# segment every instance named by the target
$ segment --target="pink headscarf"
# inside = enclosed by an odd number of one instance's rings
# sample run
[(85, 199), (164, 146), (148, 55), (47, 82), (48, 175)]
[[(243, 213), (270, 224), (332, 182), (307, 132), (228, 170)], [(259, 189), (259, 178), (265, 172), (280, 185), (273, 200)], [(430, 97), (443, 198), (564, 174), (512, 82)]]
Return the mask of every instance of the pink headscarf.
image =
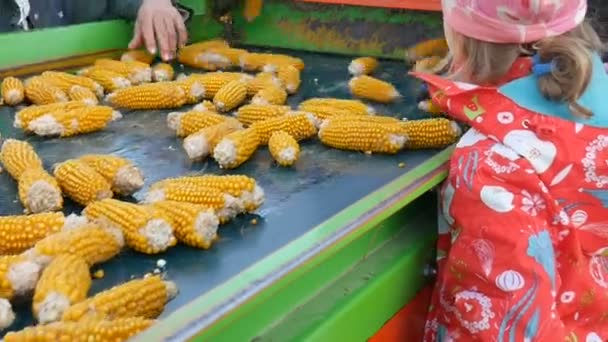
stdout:
[(442, 0), (444, 20), (454, 31), (466, 36), (487, 42), (504, 43), (527, 43), (537, 41), (543, 38), (560, 35), (573, 29), (583, 21), (587, 10), (587, 0)]

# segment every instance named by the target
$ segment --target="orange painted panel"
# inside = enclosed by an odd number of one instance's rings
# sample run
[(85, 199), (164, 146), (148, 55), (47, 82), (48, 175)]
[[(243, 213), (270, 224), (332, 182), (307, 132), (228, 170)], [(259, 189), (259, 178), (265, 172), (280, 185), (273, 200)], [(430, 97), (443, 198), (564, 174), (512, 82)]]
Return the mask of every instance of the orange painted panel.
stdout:
[(300, 0), (298, 1), (307, 2), (322, 3), (335, 4), (352, 5), (374, 7), (394, 8), (401, 9), (436, 11), (441, 11), (441, 0)]

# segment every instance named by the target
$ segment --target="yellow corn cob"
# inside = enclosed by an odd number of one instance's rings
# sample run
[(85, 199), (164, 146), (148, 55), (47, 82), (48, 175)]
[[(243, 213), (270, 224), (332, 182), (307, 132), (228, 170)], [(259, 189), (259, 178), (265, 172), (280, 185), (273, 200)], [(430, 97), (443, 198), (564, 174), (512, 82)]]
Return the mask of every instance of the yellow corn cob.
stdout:
[(124, 62), (129, 62), (136, 61), (148, 64), (152, 63), (154, 59), (154, 56), (145, 50), (131, 50), (122, 54), (120, 60)]
[(61, 191), (57, 182), (51, 175), (41, 168), (30, 168), (22, 173), (18, 181), (18, 188), (19, 198), (25, 209), (25, 213), (38, 213), (61, 210), (63, 206), (63, 199)]
[(157, 82), (165, 81), (169, 81), (173, 79), (174, 77), (174, 72), (173, 68), (170, 64), (164, 63), (159, 63), (154, 66), (152, 70), (153, 76), (153, 80)]
[(285, 65), (279, 67), (277, 71), (277, 76), (289, 94), (295, 94), (298, 90), (301, 84), (301, 80), (300, 71), (295, 67), (291, 65)]
[(162, 280), (160, 276), (150, 276), (142, 279), (135, 279), (101, 292), (92, 297), (71, 306), (63, 315), (63, 321), (84, 321), (104, 319), (111, 319), (113, 320), (133, 317), (152, 318), (156, 318), (161, 314), (164, 309), (166, 304), (177, 295), (178, 290), (176, 284), (172, 282)]
[(90, 266), (107, 261), (117, 255), (124, 245), (124, 237), (121, 229), (111, 228), (104, 228), (92, 223), (83, 223), (83, 225), (68, 228), (64, 227), (61, 231), (47, 236), (36, 243), (34, 247), (26, 252), (25, 254), (29, 259), (43, 265), (58, 256), (64, 254), (74, 255), (82, 259)]
[(247, 92), (249, 96), (253, 96), (261, 90), (270, 86), (283, 87), (282, 81), (271, 72), (260, 72), (252, 79), (247, 83)]
[(425, 100), (418, 103), (418, 108), (421, 110), (434, 115), (438, 115), (443, 113), (443, 110), (438, 106), (431, 100), (429, 99), (430, 100)]
[(171, 178), (163, 180), (152, 185), (151, 190), (155, 190), (167, 185), (176, 185), (188, 187), (194, 187), (213, 188), (237, 198), (241, 201), (246, 212), (254, 212), (263, 204), (265, 195), (263, 189), (256, 183), (255, 179), (244, 175), (204, 175), (202, 176), (190, 176), (175, 178)]
[(417, 44), (409, 48), (406, 52), (405, 58), (407, 62), (412, 63), (424, 57), (437, 56), (443, 57), (447, 55), (449, 49), (447, 42), (444, 38), (439, 39), (434, 39), (425, 41)]
[(254, 104), (261, 104), (263, 105), (268, 104), (281, 105), (285, 103), (287, 99), (287, 93), (282, 87), (278, 87), (274, 85), (262, 89), (253, 97), (252, 102)]
[(319, 132), (319, 137), (322, 143), (328, 146), (339, 149), (368, 152), (394, 154), (401, 150), (404, 146), (407, 140), (407, 135), (400, 131), (399, 123), (394, 123), (390, 125), (386, 122), (368, 120), (363, 116), (342, 116), (332, 119), (324, 121)]
[(351, 112), (353, 114), (358, 114), (362, 115), (369, 114), (374, 114), (375, 110), (371, 107), (359, 100), (348, 99), (328, 98), (312, 98), (299, 103), (299, 109), (303, 111), (309, 111), (309, 108), (313, 107), (324, 106), (340, 109)]
[(284, 115), (290, 111), (291, 111), (291, 107), (287, 106), (277, 105), (266, 105), (251, 104), (240, 107), (235, 117), (242, 123), (246, 125), (250, 125), (256, 122)]
[(13, 106), (20, 104), (24, 99), (24, 86), (22, 82), (18, 79), (14, 77), (7, 77), (2, 81), (1, 88), (1, 92), (4, 103), (8, 105)]
[(205, 112), (189, 111), (185, 112), (172, 112), (167, 115), (167, 124), (169, 128), (175, 131), (178, 137), (184, 137), (195, 133), (204, 128), (216, 125), (229, 120), (236, 120), (233, 118), (209, 111)]
[(231, 72), (211, 72), (204, 74), (192, 74), (185, 78), (180, 81), (192, 82), (193, 81), (200, 82), (204, 90), (204, 97), (208, 99), (212, 99), (221, 88), (230, 82), (237, 80), (247, 83), (254, 78), (249, 75), (243, 73)]
[(128, 78), (130, 82), (134, 85), (147, 82), (151, 82), (152, 78), (152, 71), (149, 64), (136, 61), (126, 62), (119, 61), (108, 59), (100, 59), (95, 61), (94, 66), (98, 67), (115, 72), (120, 74), (124, 77)]
[(160, 211), (171, 220), (177, 240), (187, 246), (206, 249), (210, 248), (213, 242), (218, 238), (217, 231), (219, 224), (219, 219), (212, 209), (203, 206), (185, 202), (169, 201), (160, 201), (152, 204), (153, 208)]
[(87, 88), (80, 86), (75, 85), (71, 88), (68, 94), (72, 101), (80, 101), (84, 102), (88, 105), (98, 105), (99, 102), (97, 97), (92, 91)]
[(408, 138), (404, 148), (413, 149), (425, 149), (442, 148), (451, 144), (455, 143), (461, 134), (461, 130), (457, 123), (445, 118), (430, 118), (432, 119), (410, 120), (402, 122), (401, 126)]
[(186, 94), (182, 87), (175, 83), (171, 82), (158, 82), (160, 83), (145, 84), (117, 90), (107, 96), (107, 100), (114, 106), (131, 109), (158, 109), (175, 108), (183, 106), (186, 102)]
[(62, 321), (44, 325), (31, 326), (19, 331), (7, 333), (4, 339), (5, 342), (46, 342), (69, 341), (125, 341), (154, 325), (154, 321), (138, 317), (113, 320), (98, 320), (94, 319), (77, 322), (66, 322)]
[(138, 191), (144, 186), (144, 177), (140, 170), (129, 160), (118, 156), (106, 154), (87, 154), (78, 158), (79, 161), (83, 162), (100, 174), (112, 185), (113, 192), (123, 196), (129, 196)]
[(104, 177), (86, 164), (78, 160), (72, 159), (57, 165), (54, 171), (54, 175), (64, 193), (77, 203), (82, 205), (86, 205), (92, 202), (112, 197), (111, 185)]
[(355, 76), (368, 75), (374, 72), (377, 68), (379, 63), (376, 58), (370, 57), (360, 57), (352, 60), (348, 68), (349, 73)]
[(360, 76), (354, 77), (349, 81), (349, 87), (352, 94), (357, 97), (383, 103), (388, 103), (393, 102), (401, 96), (392, 84), (367, 75)]
[(300, 152), (300, 148), (298, 142), (291, 136), (287, 133), (282, 131), (274, 131), (269, 140), (268, 145), (270, 153), (273, 158), (279, 165), (287, 167), (291, 166), (298, 160)]
[(32, 132), (40, 136), (53, 136), (68, 137), (81, 134), (85, 134), (101, 130), (105, 128), (109, 122), (122, 118), (120, 112), (114, 111), (110, 106), (87, 106), (80, 109), (76, 109), (68, 111), (56, 111), (33, 120), (28, 125), (27, 130)]
[(205, 100), (200, 103), (196, 105), (192, 108), (192, 111), (207, 111), (216, 112), (216, 110), (215, 106), (212, 101), (206, 100)]
[(22, 174), (29, 169), (43, 169), (42, 162), (32, 146), (29, 142), (13, 139), (8, 139), (4, 141), (0, 150), (0, 159), (6, 170), (15, 180), (19, 180)]
[(208, 156), (223, 137), (231, 133), (243, 128), (242, 124), (236, 120), (230, 119), (215, 125), (203, 128), (197, 132), (186, 137), (183, 142), (183, 147), (191, 161), (200, 161)]
[(300, 71), (304, 69), (304, 63), (301, 59), (285, 55), (264, 53), (246, 53), (240, 57), (240, 66), (247, 71), (259, 71), (265, 68), (268, 71), (277, 70), (280, 66), (291, 65)]
[(443, 58), (439, 56), (429, 56), (431, 57), (426, 57), (416, 61), (413, 70), (416, 72), (420, 72), (436, 74), (440, 73), (447, 66), (449, 59), (447, 58)]
[(202, 52), (209, 49), (218, 48), (229, 48), (228, 42), (221, 40), (210, 40), (189, 45), (182, 48), (178, 51), (178, 61), (183, 64), (195, 67), (201, 62), (198, 59), (198, 58)]
[(205, 97), (206, 92), (204, 87), (202, 81), (195, 78), (184, 78), (184, 79), (172, 82), (180, 87), (184, 92), (186, 96), (186, 104), (192, 104), (198, 102)]
[(58, 102), (64, 102), (68, 101), (68, 96), (63, 90), (51, 84), (41, 77), (37, 76), (26, 80), (24, 87), (27, 99), (34, 104), (39, 105), (43, 105)]
[(176, 244), (176, 240), (173, 234), (173, 229), (170, 224), (168, 218), (149, 211), (144, 207), (139, 205), (112, 199), (106, 199), (89, 204), (83, 212), (86, 217), (104, 227), (108, 227), (121, 229), (124, 235), (126, 244), (128, 246), (136, 251), (147, 254), (155, 254), (163, 252)]
[(99, 67), (91, 67), (81, 71), (80, 74), (89, 78), (100, 84), (107, 92), (112, 92), (118, 89), (129, 87), (132, 85), (131, 81), (126, 77), (119, 73)]
[(323, 121), (342, 122), (355, 122), (353, 121), (362, 122), (367, 122), (386, 125), (386, 127), (391, 129), (397, 132), (402, 132), (403, 130), (402, 123), (403, 125), (404, 121), (392, 116), (378, 115), (346, 115), (342, 116), (337, 116), (331, 117)]
[(246, 99), (247, 95), (247, 89), (246, 84), (242, 82), (237, 80), (238, 81), (233, 81), (227, 84), (220, 89), (213, 98), (213, 102), (216, 108), (220, 111), (225, 112), (229, 111), (238, 106)]
[(0, 216), (0, 254), (15, 254), (20, 253), (32, 247), (37, 242), (43, 238), (62, 229), (65, 219), (62, 213), (39, 213), (39, 214), (12, 216)]
[(236, 131), (225, 136), (216, 146), (213, 152), (213, 158), (217, 161), (221, 168), (233, 169), (239, 166), (248, 160), (256, 151), (260, 143), (260, 138), (258, 133), (255, 129), (249, 128), (248, 129)]
[(312, 137), (317, 133), (316, 124), (316, 119), (311, 114), (302, 112), (290, 112), (285, 115), (268, 119), (263, 121), (259, 121), (251, 125), (250, 128), (255, 130), (259, 137), (259, 141), (260, 145), (267, 145), (268, 142), (273, 132), (278, 131), (284, 131), (293, 137), (297, 141), (298, 141)]
[(305, 109), (300, 108), (300, 110), (310, 113), (318, 120), (323, 120), (337, 116), (368, 115), (357, 112), (352, 112), (346, 109), (341, 108), (328, 105), (307, 105)]
[(35, 287), (39, 277), (42, 267), (38, 263), (28, 260), (24, 255), (5, 255), (0, 257), (0, 329), (8, 328), (13, 323), (15, 316), (9, 301), (15, 297), (23, 296), (29, 294)]
[(46, 324), (60, 320), (64, 311), (74, 304), (85, 300), (92, 283), (91, 277), (88, 264), (82, 259), (74, 255), (67, 254), (58, 256), (52, 260), (42, 273), (36, 287), (33, 298), (33, 309), (34, 315), (40, 324)]
[(70, 101), (68, 102), (63, 102), (55, 103), (44, 105), (32, 105), (27, 107), (16, 113), (14, 123), (14, 127), (24, 129), (26, 132), (30, 122), (33, 120), (56, 111), (67, 111), (75, 109), (80, 109), (85, 107), (88, 105), (86, 103), (79, 101)]
[(65, 93), (69, 93), (73, 86), (80, 86), (88, 89), (94, 93), (97, 97), (101, 97), (103, 94), (103, 87), (99, 84), (91, 79), (83, 76), (68, 74), (70, 73), (51, 71), (43, 72), (41, 76), (43, 80), (55, 86), (65, 92)]
[(225, 69), (234, 66), (238, 66), (241, 56), (247, 53), (247, 51), (242, 49), (228, 48), (213, 48), (202, 51), (196, 57), (195, 63), (192, 66), (214, 71), (220, 69)]

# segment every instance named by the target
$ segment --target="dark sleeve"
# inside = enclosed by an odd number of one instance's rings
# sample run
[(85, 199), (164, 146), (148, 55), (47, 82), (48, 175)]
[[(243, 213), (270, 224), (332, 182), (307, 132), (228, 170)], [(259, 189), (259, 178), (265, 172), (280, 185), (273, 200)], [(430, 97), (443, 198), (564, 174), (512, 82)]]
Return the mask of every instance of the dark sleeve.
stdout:
[(109, 0), (108, 4), (110, 13), (113, 17), (117, 17), (129, 20), (136, 20), (138, 11), (143, 1), (144, 0)]

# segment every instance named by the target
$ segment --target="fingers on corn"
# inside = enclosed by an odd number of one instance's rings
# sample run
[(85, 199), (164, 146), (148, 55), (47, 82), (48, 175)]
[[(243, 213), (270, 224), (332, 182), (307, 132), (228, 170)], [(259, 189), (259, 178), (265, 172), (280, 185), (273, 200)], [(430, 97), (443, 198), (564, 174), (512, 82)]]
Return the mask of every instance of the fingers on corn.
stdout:
[(443, 57), (447, 55), (449, 49), (447, 42), (444, 38), (439, 39), (433, 39), (422, 42), (415, 45), (407, 49), (405, 57), (407, 62), (412, 63), (424, 57), (439, 56)]
[(112, 92), (118, 89), (130, 87), (132, 84), (130, 80), (125, 76), (123, 74), (119, 73), (99, 67), (91, 67), (81, 71), (80, 74), (89, 78), (95, 81), (99, 84), (108, 92)]
[(41, 239), (62, 229), (66, 220), (61, 212), (57, 213), (42, 213), (30, 215), (8, 216), (0, 216), (0, 254), (15, 254), (23, 252), (32, 247)]
[(50, 114), (56, 111), (67, 111), (75, 109), (79, 109), (84, 108), (87, 104), (81, 101), (71, 101), (67, 102), (54, 103), (45, 105), (32, 105), (25, 108), (17, 112), (15, 116), (14, 127), (16, 128), (20, 128), (28, 132), (29, 123), (33, 120), (45, 115)]
[(313, 137), (317, 132), (317, 121), (312, 114), (308, 113), (294, 111), (296, 112), (290, 112), (285, 115), (256, 122), (249, 127), (256, 131), (259, 137), (259, 145), (267, 145), (271, 135), (277, 131), (283, 131), (289, 134), (297, 141)]
[(375, 112), (374, 108), (365, 104), (359, 100), (348, 99), (328, 98), (312, 98), (299, 103), (299, 109), (303, 111), (310, 111), (311, 108), (319, 107), (319, 106), (338, 109), (346, 111), (359, 115), (374, 114)]
[(88, 105), (97, 105), (99, 102), (97, 97), (90, 89), (80, 86), (76, 85), (71, 87), (69, 92), (69, 96), (72, 101), (80, 101), (84, 102)]
[(216, 125), (229, 120), (235, 120), (233, 118), (209, 111), (200, 112), (196, 111), (190, 111), (186, 112), (173, 112), (168, 114), (167, 119), (167, 124), (169, 128), (175, 131), (178, 137), (184, 137), (195, 133), (204, 128)]
[(285, 65), (279, 67), (277, 71), (277, 76), (289, 94), (295, 94), (298, 90), (300, 86), (301, 82), (300, 70), (295, 67), (291, 65)]
[(349, 73), (355, 76), (368, 75), (374, 72), (377, 68), (379, 64), (376, 58), (370, 57), (361, 57), (355, 59), (350, 62), (348, 69)]
[(147, 51), (145, 50), (131, 50), (126, 52), (121, 55), (120, 60), (124, 62), (129, 62), (136, 61), (148, 64), (152, 63), (154, 59), (154, 56)]
[(177, 240), (187, 246), (205, 249), (210, 248), (213, 242), (218, 238), (217, 231), (219, 224), (219, 219), (214, 210), (204, 206), (186, 202), (168, 201), (160, 201), (152, 204), (153, 208), (160, 211), (171, 220)]
[(260, 136), (257, 130), (249, 127), (248, 129), (240, 130), (227, 135), (218, 143), (213, 151), (213, 157), (222, 168), (231, 169), (238, 167), (249, 159), (256, 151), (260, 143)]
[(197, 132), (186, 137), (183, 142), (183, 147), (191, 161), (199, 161), (207, 157), (214, 149), (217, 144), (227, 135), (233, 132), (243, 129), (242, 125), (238, 120), (230, 119), (215, 125), (203, 128)]
[(92, 283), (89, 266), (85, 261), (76, 255), (64, 254), (54, 258), (42, 273), (36, 286), (33, 298), (33, 309), (34, 315), (41, 324), (45, 324), (57, 321), (61, 319), (65, 310), (74, 304), (85, 300)]
[(24, 86), (22, 82), (18, 79), (14, 77), (7, 77), (3, 79), (0, 89), (4, 103), (8, 105), (13, 106), (17, 105), (24, 101), (25, 93)]
[(462, 132), (458, 124), (454, 121), (444, 118), (431, 118), (429, 119), (402, 121), (401, 126), (408, 137), (405, 147), (409, 149), (425, 149), (442, 148), (451, 144), (455, 143), (460, 136)]
[(186, 93), (182, 87), (173, 82), (160, 82), (158, 83), (151, 83), (119, 89), (108, 95), (107, 100), (113, 105), (117, 107), (131, 109), (158, 109), (175, 108), (183, 106), (187, 101)]
[(152, 72), (153, 80), (157, 82), (168, 81), (169, 81), (173, 80), (174, 76), (174, 71), (173, 67), (169, 64), (165, 63), (158, 63), (152, 68)]
[(388, 103), (396, 101), (401, 95), (392, 84), (370, 76), (363, 75), (361, 76), (353, 77), (349, 82), (349, 87), (353, 96), (382, 103)]
[(29, 169), (42, 169), (43, 167), (42, 161), (34, 149), (32, 145), (25, 141), (13, 139), (8, 139), (4, 141), (0, 150), (0, 160), (9, 174), (17, 181), (25, 171)]
[(273, 158), (279, 165), (287, 167), (291, 166), (298, 160), (300, 153), (300, 148), (298, 142), (291, 136), (287, 133), (282, 131), (277, 131), (272, 133), (268, 143), (268, 147), (271, 155)]
[(262, 89), (255, 94), (251, 102), (254, 104), (266, 105), (270, 104), (277, 105), (282, 105), (286, 103), (287, 97), (287, 92), (281, 87), (273, 85)]
[(19, 331), (7, 333), (3, 340), (7, 342), (25, 342), (30, 341), (43, 342), (68, 341), (125, 341), (150, 327), (155, 321), (138, 317), (127, 318), (112, 320), (86, 320), (78, 322), (66, 322), (62, 321), (49, 324), (27, 327)]
[(74, 159), (72, 159), (57, 165), (54, 170), (54, 175), (58, 182), (63, 192), (74, 201), (82, 205), (86, 205), (92, 202), (112, 197), (113, 193), (111, 189), (111, 184), (99, 173), (85, 163)]
[(264, 53), (248, 53), (240, 56), (240, 65), (243, 70), (250, 71), (260, 71), (265, 68), (269, 71), (275, 70), (282, 66), (290, 65), (301, 71), (304, 69), (304, 63), (301, 59), (287, 55)]
[(68, 101), (68, 95), (61, 89), (39, 76), (35, 76), (25, 81), (24, 90), (25, 88), (25, 95), (30, 102), (37, 105), (42, 105), (60, 102), (64, 102)]
[(245, 105), (239, 108), (236, 114), (236, 118), (242, 123), (246, 125), (250, 125), (256, 122), (284, 115), (291, 111), (291, 107), (287, 106), (279, 105), (270, 105), (248, 104), (250, 105)]
[(85, 208), (83, 212), (86, 217), (104, 227), (115, 228), (122, 230), (125, 238), (126, 245), (138, 252), (149, 254), (155, 254), (160, 253), (175, 245), (176, 241), (171, 224), (166, 217), (151, 212), (144, 207), (139, 205), (111, 199), (105, 199), (90, 204)]
[(38, 213), (56, 211), (62, 209), (63, 205), (63, 199), (61, 190), (55, 178), (51, 176), (48, 172), (41, 168), (31, 168), (23, 172), (18, 180), (18, 190), (19, 198), (25, 209), (25, 213)]
[(86, 154), (77, 159), (86, 164), (106, 179), (112, 186), (113, 192), (122, 196), (129, 196), (140, 190), (144, 184), (144, 177), (141, 171), (129, 160), (115, 155), (97, 154)]
[(175, 283), (162, 280), (160, 276), (151, 276), (141, 279), (135, 279), (101, 292), (86, 300), (75, 304), (65, 311), (63, 317), (64, 321), (82, 322), (86, 318), (105, 319), (110, 319), (114, 320), (135, 317), (140, 317), (148, 319), (157, 318), (163, 311), (167, 302), (168, 302), (176, 296), (178, 291)]
[(268, 72), (259, 72), (254, 78), (250, 79), (247, 83), (247, 92), (249, 96), (253, 96), (257, 94), (261, 90), (265, 88), (273, 86), (278, 87), (283, 87), (282, 81), (277, 77), (276, 77), (274, 73)]
[(213, 99), (213, 103), (218, 110), (222, 112), (226, 112), (231, 110), (237, 107), (242, 103), (243, 103), (247, 96), (247, 85), (239, 80), (235, 80), (237, 81), (232, 81), (223, 86), (215, 95)]
[(149, 64), (136, 61), (119, 61), (108, 59), (100, 59), (95, 61), (94, 66), (121, 74), (124, 77), (128, 78), (131, 83), (135, 85), (152, 81), (152, 70)]
[(46, 71), (41, 74), (42, 79), (50, 84), (55, 86), (60, 89), (65, 93), (69, 93), (73, 86), (80, 86), (88, 89), (92, 92), (98, 97), (101, 97), (103, 94), (103, 87), (99, 84), (91, 79), (83, 76), (75, 75), (64, 72), (50, 71)]
[(108, 106), (88, 106), (78, 109), (63, 111), (55, 111), (32, 120), (28, 125), (27, 130), (39, 136), (53, 136), (68, 137), (77, 135), (90, 133), (105, 129), (109, 122), (122, 118), (122, 115)]

